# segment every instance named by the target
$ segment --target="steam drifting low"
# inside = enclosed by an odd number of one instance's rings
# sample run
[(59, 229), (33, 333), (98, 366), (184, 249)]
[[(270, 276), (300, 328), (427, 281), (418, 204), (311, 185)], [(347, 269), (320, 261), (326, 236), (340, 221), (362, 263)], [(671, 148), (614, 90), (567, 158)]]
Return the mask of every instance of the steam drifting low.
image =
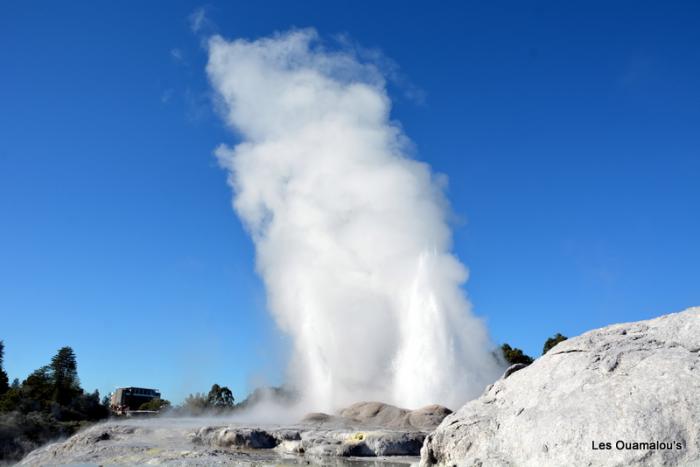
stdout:
[(227, 122), (242, 138), (234, 148), (221, 146), (215, 151), (234, 191), (234, 207), (255, 242), (258, 270), (266, 286), (270, 309), (281, 329), (294, 338), (289, 377), (312, 409), (329, 410), (360, 400), (380, 400), (411, 408), (437, 403), (456, 408), (482, 390), (499, 372), (485, 327), (472, 313), (460, 286), (467, 280), (467, 270), (451, 252), (451, 233), (446, 219), (449, 210), (442, 188), (445, 181), (433, 174), (429, 166), (406, 156), (408, 141), (399, 126), (390, 120), (390, 103), (381, 69), (350, 52), (324, 49), (314, 30), (296, 30), (253, 41), (241, 40), (228, 41), (218, 36), (210, 39), (207, 73), (220, 99)]

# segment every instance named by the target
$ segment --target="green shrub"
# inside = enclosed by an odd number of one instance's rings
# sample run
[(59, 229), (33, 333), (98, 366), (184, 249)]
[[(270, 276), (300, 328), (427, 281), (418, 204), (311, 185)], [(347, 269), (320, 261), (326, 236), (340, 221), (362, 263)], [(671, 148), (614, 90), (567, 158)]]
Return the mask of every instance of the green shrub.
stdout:
[(567, 337), (559, 333), (558, 333), (553, 336), (547, 339), (543, 347), (543, 350), (542, 355), (546, 354), (548, 351), (560, 342), (567, 340)]
[(532, 363), (534, 360), (533, 358), (525, 354), (521, 349), (517, 348), (513, 348), (509, 345), (504, 343), (501, 347), (502, 354), (504, 359), (511, 365), (520, 363), (528, 365)]
[(170, 401), (158, 398), (155, 398), (150, 401), (144, 403), (139, 406), (139, 410), (160, 411), (160, 410), (170, 406)]

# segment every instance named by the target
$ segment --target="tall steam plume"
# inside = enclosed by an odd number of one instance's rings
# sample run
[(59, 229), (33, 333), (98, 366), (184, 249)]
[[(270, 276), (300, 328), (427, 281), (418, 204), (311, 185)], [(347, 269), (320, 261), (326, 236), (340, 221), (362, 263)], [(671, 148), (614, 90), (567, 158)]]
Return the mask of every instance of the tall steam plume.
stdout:
[(490, 351), (490, 343), (484, 324), (474, 316), (460, 286), (467, 280), (467, 270), (451, 252), (451, 233), (446, 219), (449, 208), (443, 194), (441, 178), (434, 175), (428, 165), (406, 156), (407, 138), (390, 118), (390, 103), (381, 71), (371, 63), (363, 63), (353, 53), (323, 50), (314, 30), (297, 30), (253, 41), (239, 40), (229, 42), (217, 36), (209, 41), (208, 75), (222, 102), (227, 121), (243, 140), (233, 148), (218, 147), (217, 156), (229, 173), (229, 181), (234, 191), (234, 207), (255, 242), (258, 270), (267, 288), (269, 307), (281, 329), (294, 338), (289, 375), (312, 409), (329, 410), (360, 400), (380, 400), (411, 408), (439, 402), (455, 409), (494, 379), (500, 369)]

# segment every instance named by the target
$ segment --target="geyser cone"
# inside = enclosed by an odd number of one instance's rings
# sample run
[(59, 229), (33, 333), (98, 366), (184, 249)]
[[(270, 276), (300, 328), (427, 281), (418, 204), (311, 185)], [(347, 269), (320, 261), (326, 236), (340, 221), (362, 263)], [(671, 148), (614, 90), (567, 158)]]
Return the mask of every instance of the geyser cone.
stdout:
[(450, 252), (451, 233), (446, 220), (447, 206), (441, 183), (427, 165), (406, 156), (407, 138), (389, 117), (390, 105), (381, 73), (374, 65), (360, 62), (351, 52), (329, 52), (320, 47), (314, 31), (304, 29), (253, 41), (227, 41), (218, 36), (210, 39), (208, 75), (222, 102), (227, 121), (243, 140), (233, 148), (221, 146), (216, 152), (234, 190), (234, 208), (246, 226), (256, 246), (258, 271), (266, 284), (270, 309), (280, 327), (295, 339), (290, 376), (314, 410), (331, 410), (359, 400), (375, 399), (413, 408), (433, 403), (456, 407), (481, 391), (500, 371), (483, 325), (472, 313), (460, 287), (467, 277), (466, 269)]

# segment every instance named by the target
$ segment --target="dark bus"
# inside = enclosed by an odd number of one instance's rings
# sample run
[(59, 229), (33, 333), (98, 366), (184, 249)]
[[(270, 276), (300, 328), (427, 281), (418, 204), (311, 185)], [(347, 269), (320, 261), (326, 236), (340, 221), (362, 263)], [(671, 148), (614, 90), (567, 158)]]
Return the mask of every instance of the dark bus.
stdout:
[(123, 415), (130, 411), (138, 411), (141, 405), (159, 397), (160, 399), (160, 392), (156, 389), (133, 387), (127, 387), (125, 388), (118, 388), (111, 394), (111, 408), (112, 412), (118, 415)]

